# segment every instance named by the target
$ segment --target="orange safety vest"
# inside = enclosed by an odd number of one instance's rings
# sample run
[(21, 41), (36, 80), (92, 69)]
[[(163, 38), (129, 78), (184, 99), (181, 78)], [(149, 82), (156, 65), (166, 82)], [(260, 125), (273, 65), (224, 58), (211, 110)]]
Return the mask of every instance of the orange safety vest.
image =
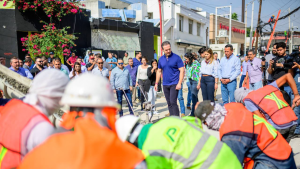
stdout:
[[(264, 118), (252, 113), (245, 108), (241, 103), (230, 103), (225, 105), (225, 109), (227, 110), (227, 114), (223, 123), (220, 128), (220, 136), (221, 140), (224, 135), (237, 135), (249, 137), (256, 139), (257, 145), (260, 150), (265, 154), (271, 158), (278, 160), (286, 160), (290, 157), (292, 150), (290, 146), (282, 136), (271, 124), (267, 122)], [(252, 168), (254, 163), (255, 159), (251, 159), (252, 158), (245, 158), (245, 164), (244, 168)]]
[(122, 142), (118, 137), (116, 133), (105, 127), (100, 126), (98, 122), (94, 119), (93, 115), (89, 115), (77, 119), (73, 131), (66, 132), (53, 135), (42, 144), (26, 155), (19, 167), (21, 169), (63, 169), (67, 168), (78, 169), (104, 169), (108, 168), (117, 169), (128, 169), (133, 168), (144, 160), (144, 156), (138, 148), (127, 142)]
[(263, 113), (267, 114), (276, 125), (282, 125), (290, 123), (297, 120), (298, 119), (294, 112), (287, 102), (285, 101), (283, 96), (281, 92), (275, 87), (270, 85), (266, 85), (266, 86), (255, 91), (250, 92), (244, 99), (244, 101), (249, 100), (258, 106)]
[(36, 109), (29, 105), (22, 102), (21, 100), (14, 99), (9, 102), (1, 109), (0, 116), (0, 168), (3, 169), (16, 167), (20, 164), (21, 160), (27, 151), (25, 146), (28, 138), (31, 131), (38, 123), (48, 121), (51, 125), (51, 123), (47, 117)]

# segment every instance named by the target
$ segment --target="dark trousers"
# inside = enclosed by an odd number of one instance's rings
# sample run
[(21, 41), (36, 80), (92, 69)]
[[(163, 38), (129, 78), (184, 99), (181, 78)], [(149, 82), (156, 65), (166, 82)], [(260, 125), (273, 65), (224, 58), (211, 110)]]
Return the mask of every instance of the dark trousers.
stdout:
[(189, 78), (190, 85), (192, 96), (192, 105), (191, 116), (194, 116), (195, 106), (198, 101), (198, 94), (199, 90), (197, 88), (198, 82), (194, 80), (190, 79)]
[(122, 90), (116, 90), (117, 100), (118, 98), (118, 103), (119, 103), (121, 107), (119, 113), (120, 117), (123, 116), (122, 103), (122, 99), (125, 91), (127, 97), (129, 101), (129, 103), (126, 98), (125, 98), (128, 104), (129, 109), (130, 113), (130, 114), (134, 115), (133, 114), (132, 108), (131, 110), (132, 104), (131, 93), (129, 89), (125, 90), (124, 89), (124, 93)]
[(278, 132), (282, 134), (281, 135), (285, 138), (288, 143), (289, 143), (292, 137), (293, 136), (296, 129), (296, 126), (298, 125), (294, 125), (286, 129), (278, 129)]
[(141, 93), (140, 94), (141, 107), (144, 107), (142, 106), (144, 102), (148, 100), (148, 98), (147, 94), (149, 91), (150, 85), (151, 85), (149, 80), (143, 80), (139, 79), (138, 82), (140, 90)]
[(201, 79), (201, 87), (203, 100), (211, 100), (209, 101), (214, 102), (214, 96), (215, 78), (212, 76), (202, 76)]
[(176, 84), (172, 85), (166, 86), (164, 84), (163, 88), (164, 94), (167, 102), (170, 115), (171, 116), (179, 116), (179, 109), (177, 103), (178, 92), (180, 91), (176, 90)]
[(242, 75), (240, 81), (239, 88), (241, 88), (243, 84), (244, 79), (246, 76), (247, 75)]

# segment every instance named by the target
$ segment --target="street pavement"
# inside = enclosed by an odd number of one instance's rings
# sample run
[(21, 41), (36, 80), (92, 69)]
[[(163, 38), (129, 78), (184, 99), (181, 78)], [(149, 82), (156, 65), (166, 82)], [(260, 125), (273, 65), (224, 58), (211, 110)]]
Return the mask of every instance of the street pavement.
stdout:
[[(168, 107), (165, 98), (162, 93), (158, 93), (158, 97), (156, 101), (156, 105), (158, 113), (159, 114), (153, 115), (152, 120), (156, 120), (165, 117), (166, 114), (168, 114)], [(296, 138), (291, 140), (290, 144), (293, 150), (296, 163), (298, 169), (299, 168), (300, 169), (300, 138)], [(139, 114), (141, 118), (142, 122), (146, 120), (146, 115), (145, 111), (141, 111), (140, 102), (136, 108), (134, 105), (134, 112)], [(205, 125), (203, 125), (205, 131), (219, 139), (219, 132), (217, 131), (212, 130), (208, 129)], [(183, 88), (183, 92), (184, 102), (186, 106), (187, 100), (188, 89), (186, 83), (185, 81)], [(219, 83), (217, 93), (217, 97), (218, 101), (215, 103), (222, 103), (221, 92), (221, 86)], [(129, 114), (127, 105), (123, 103), (123, 107), (124, 115)], [(201, 89), (200, 88), (198, 96), (200, 103), (202, 100), (203, 102)], [(190, 110), (185, 109), (185, 114), (188, 115), (190, 114)], [(178, 105), (179, 107), (179, 103), (178, 101)], [(179, 109), (180, 111), (180, 106)]]

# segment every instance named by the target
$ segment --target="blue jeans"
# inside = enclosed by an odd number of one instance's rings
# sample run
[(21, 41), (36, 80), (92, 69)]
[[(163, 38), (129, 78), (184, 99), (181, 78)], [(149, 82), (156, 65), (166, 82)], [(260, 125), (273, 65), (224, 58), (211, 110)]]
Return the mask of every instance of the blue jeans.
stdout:
[[(298, 118), (297, 122), (298, 124), (294, 133), (296, 134), (300, 134), (300, 107), (295, 107), (294, 110), (295, 113)], [(295, 74), (294, 79), (295, 80), (298, 92), (300, 91), (300, 82), (298, 82), (298, 78), (300, 77), (300, 71), (298, 68)], [(292, 95), (291, 100), (291, 102), (294, 98), (294, 95)]]
[[(245, 136), (231, 135), (227, 135), (223, 136), (221, 141), (222, 141), (228, 145), (235, 154), (240, 162), (243, 163), (244, 157), (252, 157), (257, 153), (261, 151), (257, 145), (257, 141)], [(255, 158), (254, 163), (254, 167), (252, 168), (259, 169), (278, 169), (276, 168), (282, 169), (280, 168), (289, 169), (296, 169), (295, 160), (294, 162), (293, 152), (291, 152), (291, 154), (287, 160), (276, 160), (267, 156), (266, 154), (262, 153)]]
[(247, 75), (242, 75), (240, 81), (239, 88), (241, 88), (243, 84), (244, 79), (246, 76)]
[(250, 90), (256, 90), (263, 87), (262, 82), (263, 81), (261, 81), (254, 83), (250, 83), (249, 86)]
[(195, 106), (198, 101), (198, 95), (199, 89), (198, 91), (197, 86), (198, 82), (194, 80), (190, 79), (189, 80), (191, 88), (192, 98), (192, 105), (191, 116), (194, 116)]
[(190, 107), (192, 99), (191, 89), (190, 84), (190, 82), (186, 82), (187, 87), (188, 85), (188, 89), (187, 102), (187, 107)]
[(181, 88), (178, 92), (178, 100), (180, 104), (180, 108), (181, 114), (185, 114), (185, 108), (183, 94), (182, 88), (183, 90), (183, 84)]
[(121, 107), (119, 113), (120, 117), (123, 116), (122, 103), (122, 99), (125, 91), (127, 97), (129, 101), (129, 103), (126, 98), (125, 98), (128, 104), (129, 109), (130, 113), (130, 114), (134, 115), (133, 114), (132, 108), (131, 110), (132, 104), (131, 93), (129, 89), (125, 90), (124, 89), (124, 93), (122, 90), (116, 90), (117, 100), (118, 98), (118, 103), (119, 103)]
[[(232, 102), (235, 102), (234, 93), (234, 92), (236, 89), (237, 84), (236, 79), (232, 81), (227, 84), (225, 84), (221, 83), (221, 91), (223, 103), (224, 104)], [(230, 102), (229, 100), (230, 97)]]
[(201, 88), (203, 100), (211, 100), (209, 101), (214, 102), (214, 93), (215, 87), (214, 89), (215, 85), (215, 78), (212, 76), (202, 76), (201, 79)]

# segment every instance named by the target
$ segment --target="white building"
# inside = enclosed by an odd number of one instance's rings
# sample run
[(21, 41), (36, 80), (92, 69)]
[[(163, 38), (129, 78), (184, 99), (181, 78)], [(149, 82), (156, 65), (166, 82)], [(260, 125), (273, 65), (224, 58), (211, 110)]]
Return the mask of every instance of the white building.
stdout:
[[(199, 10), (190, 9), (184, 6), (178, 4), (174, 4), (175, 0), (172, 0), (173, 3), (164, 0), (164, 14), (163, 12), (164, 18), (163, 37), (163, 41), (167, 40), (171, 42), (173, 52), (181, 56), (182, 56), (187, 52), (197, 52), (201, 46), (206, 46), (206, 33), (206, 29), (209, 29), (209, 13), (205, 12), (201, 12), (201, 9)], [(147, 0), (147, 4), (148, 18), (151, 19), (160, 19), (159, 12), (159, 8), (158, 1), (154, 0)], [(207, 37), (207, 43), (209, 43), (209, 37)]]

